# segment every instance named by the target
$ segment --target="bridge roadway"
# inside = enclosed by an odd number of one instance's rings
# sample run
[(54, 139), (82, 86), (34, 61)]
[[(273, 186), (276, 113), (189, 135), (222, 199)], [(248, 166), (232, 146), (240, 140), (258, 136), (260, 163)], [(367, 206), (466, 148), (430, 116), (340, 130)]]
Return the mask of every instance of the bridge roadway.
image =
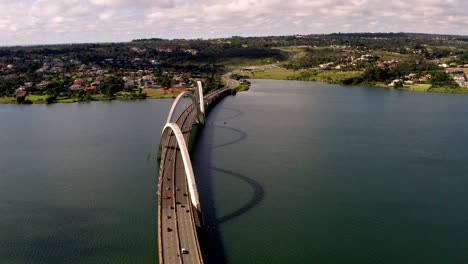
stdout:
[[(181, 154), (175, 135), (171, 130), (166, 136), (162, 138), (161, 143), (166, 155), (161, 156), (160, 174), (158, 188), (158, 231), (159, 263), (164, 263), (168, 264), (177, 263), (203, 263), (197, 232), (197, 227), (201, 227), (201, 212), (196, 208), (192, 204), (188, 187), (187, 179)], [(180, 128), (187, 146), (190, 136), (191, 130), (197, 116), (196, 105), (192, 104), (177, 117), (176, 123)], [(220, 96), (235, 86), (236, 82), (229, 81), (224, 88), (204, 96), (205, 106), (207, 107)], [(182, 248), (187, 250), (188, 254), (182, 254)]]

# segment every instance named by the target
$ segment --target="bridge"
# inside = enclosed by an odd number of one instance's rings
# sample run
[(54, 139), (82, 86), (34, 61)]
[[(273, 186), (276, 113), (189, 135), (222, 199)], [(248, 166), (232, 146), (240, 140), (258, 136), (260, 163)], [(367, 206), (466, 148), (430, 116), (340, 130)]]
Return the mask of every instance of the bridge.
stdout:
[[(225, 95), (230, 93), (231, 89), (237, 85), (236, 81), (225, 78), (227, 85), (223, 88), (210, 93), (204, 97), (201, 82), (199, 82), (195, 95), (190, 92), (183, 92), (175, 99), (162, 132), (159, 152), (160, 166), (158, 185), (158, 233), (159, 263), (203, 263), (203, 259), (198, 238), (198, 234), (203, 226), (201, 208), (196, 182), (188, 150), (190, 135), (194, 124), (204, 125), (206, 110)], [(177, 116), (173, 116), (180, 101), (184, 96), (191, 99), (192, 103)]]

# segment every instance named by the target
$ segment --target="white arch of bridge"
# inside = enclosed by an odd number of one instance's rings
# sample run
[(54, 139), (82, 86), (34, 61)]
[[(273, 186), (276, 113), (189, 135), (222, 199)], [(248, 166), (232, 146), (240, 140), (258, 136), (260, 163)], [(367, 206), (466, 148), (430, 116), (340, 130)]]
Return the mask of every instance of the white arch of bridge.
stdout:
[[(179, 126), (175, 123), (167, 123), (163, 129), (162, 134), (162, 138), (164, 138), (166, 132), (167, 133), (173, 132), (176, 138), (181, 154), (187, 179), (187, 183), (189, 188), (190, 197), (194, 207), (201, 212), (199, 197), (192, 165), (188, 151), (187, 145), (185, 141), (181, 130)], [(165, 150), (165, 146), (161, 146), (164, 149), (160, 160), (164, 160), (167, 150)], [(163, 144), (163, 142), (160, 143)]]
[(205, 113), (204, 96), (203, 93), (202, 83), (201, 81), (197, 81), (197, 83), (198, 93), (200, 110), (204, 115)]
[[(172, 105), (171, 109), (170, 109), (166, 123), (170, 123), (172, 120), (175, 110), (181, 99), (185, 96), (189, 96), (191, 99), (193, 103), (196, 108), (197, 114), (197, 122), (201, 124), (205, 124), (204, 108), (203, 101), (202, 101), (197, 101), (197, 99), (190, 91), (186, 91), (179, 94), (176, 98)], [(203, 99), (203, 93), (201, 97)]]

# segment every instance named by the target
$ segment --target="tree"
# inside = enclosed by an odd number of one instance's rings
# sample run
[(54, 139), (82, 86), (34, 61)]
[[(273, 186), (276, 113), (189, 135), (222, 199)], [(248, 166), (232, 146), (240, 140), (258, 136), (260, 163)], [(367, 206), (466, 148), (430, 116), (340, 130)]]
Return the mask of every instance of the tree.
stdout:
[(16, 100), (18, 104), (22, 104), (25, 100), (26, 96), (18, 96), (17, 95)]
[(452, 88), (452, 89), (456, 88), (460, 87), (459, 86), (453, 79), (450, 74), (449, 74), (445, 72), (435, 72), (432, 77), (431, 80), (432, 85), (431, 88), (446, 87)]
[(49, 96), (45, 98), (47, 99), (46, 100), (47, 104), (51, 104), (56, 102), (56, 96)]
[(101, 92), (109, 96), (113, 96), (114, 94), (123, 90), (124, 88), (124, 83), (122, 79), (117, 77), (111, 76), (105, 80), (101, 88)]

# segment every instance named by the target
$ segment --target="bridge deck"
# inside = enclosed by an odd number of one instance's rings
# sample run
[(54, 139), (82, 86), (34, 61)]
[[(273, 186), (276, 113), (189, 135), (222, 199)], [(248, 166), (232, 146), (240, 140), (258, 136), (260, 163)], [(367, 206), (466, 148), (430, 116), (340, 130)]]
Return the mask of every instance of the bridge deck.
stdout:
[[(160, 263), (203, 263), (202, 257), (197, 234), (196, 220), (195, 212), (196, 208), (193, 208), (188, 187), (187, 179), (181, 154), (175, 135), (171, 132), (161, 139), (162, 148), (164, 148), (165, 154), (162, 158), (160, 168), (160, 175), (158, 187), (158, 231), (159, 253)], [(196, 117), (196, 107), (192, 104), (181, 113), (177, 119), (176, 124), (181, 128), (185, 142), (188, 143), (192, 127)], [(228, 86), (226, 88), (219, 90), (204, 97), (205, 105), (208, 105), (220, 95), (232, 87)], [(182, 254), (182, 248), (187, 250), (188, 254)]]

